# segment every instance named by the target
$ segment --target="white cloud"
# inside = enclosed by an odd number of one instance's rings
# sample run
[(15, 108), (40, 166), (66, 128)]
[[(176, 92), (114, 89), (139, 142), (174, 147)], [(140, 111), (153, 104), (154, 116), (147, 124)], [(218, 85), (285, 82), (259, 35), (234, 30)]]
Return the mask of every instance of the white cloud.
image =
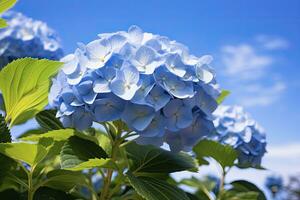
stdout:
[(256, 41), (258, 41), (263, 48), (267, 50), (280, 50), (287, 49), (289, 46), (290, 45), (288, 41), (283, 38), (274, 36), (260, 35), (256, 37)]
[(248, 107), (255, 106), (269, 106), (279, 99), (286, 88), (285, 84), (280, 77), (275, 71), (273, 66), (277, 66), (277, 58), (271, 54), (271, 50), (288, 47), (288, 42), (282, 38), (265, 36), (262, 35), (255, 38), (260, 44), (247, 42), (249, 43), (232, 44), (221, 47), (221, 65), (224, 70), (220, 71), (233, 94), (236, 102), (235, 103)]
[(273, 61), (272, 57), (265, 55), (261, 55), (257, 53), (254, 47), (248, 44), (240, 44), (238, 45), (228, 45), (221, 48), (222, 56), (222, 61), (225, 66), (225, 73), (230, 76), (234, 76), (240, 79), (257, 79), (264, 75), (267, 67), (271, 65)]
[(239, 98), (240, 103), (245, 106), (249, 107), (254, 106), (266, 106), (270, 105), (278, 100), (286, 88), (285, 84), (283, 82), (279, 81), (270, 86), (264, 86), (260, 84), (247, 85), (249, 86), (243, 88), (244, 90), (244, 94), (240, 97)]

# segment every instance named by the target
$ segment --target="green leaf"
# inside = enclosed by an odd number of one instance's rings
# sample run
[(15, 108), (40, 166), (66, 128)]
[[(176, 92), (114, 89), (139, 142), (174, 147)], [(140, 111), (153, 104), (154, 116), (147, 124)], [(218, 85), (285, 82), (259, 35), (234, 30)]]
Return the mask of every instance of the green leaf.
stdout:
[(59, 130), (55, 130), (47, 132), (48, 133), (33, 135), (29, 136), (20, 138), (20, 140), (25, 141), (38, 141), (43, 138), (51, 138), (55, 141), (60, 141), (67, 140), (67, 139), (75, 134), (75, 130), (73, 129), (61, 129)]
[(10, 63), (0, 71), (0, 89), (2, 92), (5, 106), (6, 114), (6, 121), (10, 123), (10, 127), (11, 126), (22, 123), (31, 118), (40, 111), (47, 105), (48, 101), (48, 92), (50, 85), (50, 78), (55, 75), (62, 64), (61, 62), (48, 60), (44, 59), (40, 60), (29, 58), (23, 58), (14, 61)]
[(176, 187), (171, 185), (164, 181), (150, 177), (144, 177), (142, 176), (138, 177), (134, 176), (130, 171), (127, 174), (130, 183), (139, 195), (146, 199), (147, 200), (189, 200), (189, 199), (185, 193), (185, 192)]
[(87, 180), (85, 176), (85, 175), (80, 172), (75, 172), (66, 170), (58, 169), (56, 170), (54, 170), (47, 173), (47, 179), (44, 183), (43, 186), (46, 186), (51, 188), (68, 192), (70, 190), (76, 186), (83, 186), (88, 184)]
[(220, 95), (219, 95), (217, 99), (217, 103), (220, 104), (224, 101), (227, 96), (230, 95), (230, 91), (226, 90), (222, 90)]
[(86, 169), (90, 169), (99, 167), (100, 168), (106, 168), (117, 169), (116, 165), (110, 160), (112, 159), (102, 159), (96, 158), (94, 159), (89, 159), (88, 161), (80, 163), (80, 164), (75, 166), (71, 168), (65, 168), (63, 169), (74, 171), (80, 171)]
[(108, 158), (107, 154), (106, 153), (100, 146), (93, 142), (89, 140), (83, 139), (77, 136), (71, 136), (64, 145), (61, 151), (61, 164), (62, 168), (73, 168), (79, 165), (84, 162), (91, 160), (89, 159), (100, 158)]
[(78, 200), (83, 198), (78, 198), (73, 196), (70, 194), (63, 192), (59, 190), (57, 190), (47, 187), (40, 187), (35, 193), (33, 200)]
[(14, 4), (18, 1), (16, 0), (0, 0), (0, 14), (8, 10), (9, 9), (14, 6)]
[(245, 180), (239, 180), (229, 183), (234, 187), (231, 190), (242, 192), (248, 192), (252, 191), (253, 192), (257, 192), (259, 194), (257, 198), (257, 200), (265, 200), (267, 199), (265, 195), (262, 190), (261, 190), (254, 184)]
[(64, 127), (60, 121), (56, 118), (56, 110), (44, 110), (40, 112), (35, 116), (36, 120), (43, 129), (47, 131), (55, 130), (64, 129)]
[(0, 28), (4, 28), (8, 26), (7, 22), (3, 19), (1, 17), (0, 20)]
[(204, 157), (211, 157), (215, 159), (223, 168), (228, 167), (230, 167), (234, 165), (234, 161), (237, 159), (238, 155), (237, 151), (235, 149), (228, 145), (223, 145), (218, 142), (210, 140), (201, 140), (200, 142), (193, 147), (193, 150), (196, 154), (199, 164), (207, 164), (207, 162)]
[(0, 153), (1, 153), (9, 157), (19, 161), (25, 162), (30, 165), (32, 166), (40, 162), (47, 155), (47, 151), (46, 148), (41, 145), (37, 144), (21, 143), (1, 143), (0, 146)]
[(257, 200), (258, 196), (258, 193), (256, 192), (239, 192), (228, 190), (230, 191), (224, 191), (226, 192), (222, 194), (220, 200)]
[(189, 155), (184, 153), (180, 153), (176, 154), (150, 145), (139, 145), (134, 142), (127, 144), (126, 147), (127, 157), (132, 161), (130, 166), (130, 170), (136, 172), (160, 173), (170, 173), (180, 171), (188, 170), (192, 170), (197, 171), (197, 165), (194, 159)]
[(4, 118), (0, 113), (0, 143), (12, 142), (11, 141), (11, 137), (9, 129), (8, 129)]

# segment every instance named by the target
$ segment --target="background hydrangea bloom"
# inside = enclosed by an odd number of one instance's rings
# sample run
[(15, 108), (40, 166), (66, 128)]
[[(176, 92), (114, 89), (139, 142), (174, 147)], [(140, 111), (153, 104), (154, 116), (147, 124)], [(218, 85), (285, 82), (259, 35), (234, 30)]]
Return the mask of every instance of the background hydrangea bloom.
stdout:
[(267, 177), (265, 181), (265, 187), (274, 195), (282, 190), (284, 186), (283, 184), (283, 180), (281, 176), (275, 175), (271, 175)]
[(136, 140), (140, 143), (160, 145), (164, 142), (168, 142), (173, 151), (188, 150), (202, 137), (210, 134), (214, 129), (211, 116), (217, 105), (216, 99), (219, 94), (215, 80), (215, 76), (208, 64), (212, 61), (210, 56), (197, 57), (189, 54), (187, 47), (168, 38), (144, 32), (137, 26), (131, 26), (127, 32), (123, 31), (112, 33), (99, 34), (99, 38), (85, 45), (81, 43), (74, 53), (63, 58), (64, 66), (53, 83), (49, 96), (50, 105), (58, 110), (57, 115), (65, 125), (81, 129), (89, 128), (93, 121), (102, 122), (120, 119), (126, 123), (131, 130), (136, 132), (141, 136)]
[(244, 112), (243, 108), (238, 106), (219, 106), (217, 110), (214, 113), (215, 118), (214, 122), (216, 129), (216, 134), (214, 139), (219, 141), (224, 144), (227, 144), (232, 146), (239, 151), (239, 155), (238, 159), (240, 165), (245, 166), (259, 167), (261, 163), (262, 158), (266, 151), (266, 137), (264, 131), (248, 114)]
[(18, 58), (28, 57), (41, 58), (45, 58), (55, 60), (59, 59), (63, 56), (63, 52), (61, 48), (60, 42), (56, 33), (43, 22), (29, 18), (18, 12), (9, 11), (5, 13), (2, 17), (6, 20), (9, 26), (3, 29), (0, 29), (0, 69), (10, 62)]

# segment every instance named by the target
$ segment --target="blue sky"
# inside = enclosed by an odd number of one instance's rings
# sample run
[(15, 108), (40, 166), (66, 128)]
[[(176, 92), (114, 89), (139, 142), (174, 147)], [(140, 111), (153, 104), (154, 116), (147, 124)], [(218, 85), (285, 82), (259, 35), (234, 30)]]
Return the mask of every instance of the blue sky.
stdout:
[(98, 0), (20, 0), (13, 9), (21, 12), (30, 17), (47, 22), (49, 26), (56, 30), (60, 36), (66, 53), (71, 53), (76, 47), (77, 41), (86, 43), (96, 38), (98, 33), (109, 32), (120, 30), (127, 30), (129, 26), (134, 24), (139, 26), (145, 31), (167, 36), (188, 46), (194, 55), (212, 54), (215, 59), (213, 66), (216, 70), (219, 83), (224, 88), (231, 90), (231, 96), (226, 100), (225, 104), (239, 104), (245, 106), (247, 111), (266, 129), (270, 148), (275, 148), (275, 152), (285, 147), (289, 147), (294, 154), (299, 157), (300, 139), (299, 127), (300, 119), (299, 95), (300, 87), (300, 0), (294, 0), (254, 0), (248, 1), (228, 0), (224, 1), (216, 0), (174, 0), (170, 1), (152, 0), (145, 1), (137, 0), (102, 1)]

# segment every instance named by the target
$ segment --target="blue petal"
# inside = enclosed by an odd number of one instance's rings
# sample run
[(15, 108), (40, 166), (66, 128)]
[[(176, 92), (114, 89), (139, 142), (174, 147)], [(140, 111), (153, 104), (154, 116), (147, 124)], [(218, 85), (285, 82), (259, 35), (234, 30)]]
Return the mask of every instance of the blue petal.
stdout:
[(182, 77), (185, 75), (187, 66), (182, 62), (181, 57), (177, 54), (172, 54), (167, 57), (167, 59), (166, 66), (169, 71), (177, 76)]
[(136, 130), (141, 131), (145, 129), (151, 122), (154, 117), (155, 114), (154, 109), (148, 106), (141, 105), (137, 105), (130, 103), (129, 102), (126, 106), (124, 111), (122, 115), (122, 119), (128, 126), (133, 128)]
[(102, 79), (100, 78), (96, 80), (95, 81), (93, 87), (93, 91), (96, 93), (107, 93), (111, 92), (109, 85), (110, 87), (110, 81), (109, 83), (106, 79)]
[(112, 97), (112, 95), (111, 94), (110, 98), (99, 99), (95, 101), (96, 106), (95, 107), (94, 111), (95, 117), (98, 122), (111, 121), (116, 120), (120, 118), (122, 113), (124, 109), (124, 102), (120, 99), (115, 98), (117, 97)]
[(157, 113), (147, 128), (143, 131), (139, 132), (139, 134), (143, 137), (156, 137), (154, 136), (162, 137), (165, 131), (164, 127), (165, 125), (165, 120), (163, 116), (159, 113)]
[(131, 26), (128, 30), (129, 38), (130, 42), (135, 43), (133, 44), (138, 44), (142, 42), (143, 38), (143, 31), (137, 26)]
[(148, 96), (146, 98), (146, 102), (148, 103), (155, 108), (156, 111), (160, 110), (162, 108), (170, 101), (171, 97), (158, 85), (156, 85), (150, 92)]

